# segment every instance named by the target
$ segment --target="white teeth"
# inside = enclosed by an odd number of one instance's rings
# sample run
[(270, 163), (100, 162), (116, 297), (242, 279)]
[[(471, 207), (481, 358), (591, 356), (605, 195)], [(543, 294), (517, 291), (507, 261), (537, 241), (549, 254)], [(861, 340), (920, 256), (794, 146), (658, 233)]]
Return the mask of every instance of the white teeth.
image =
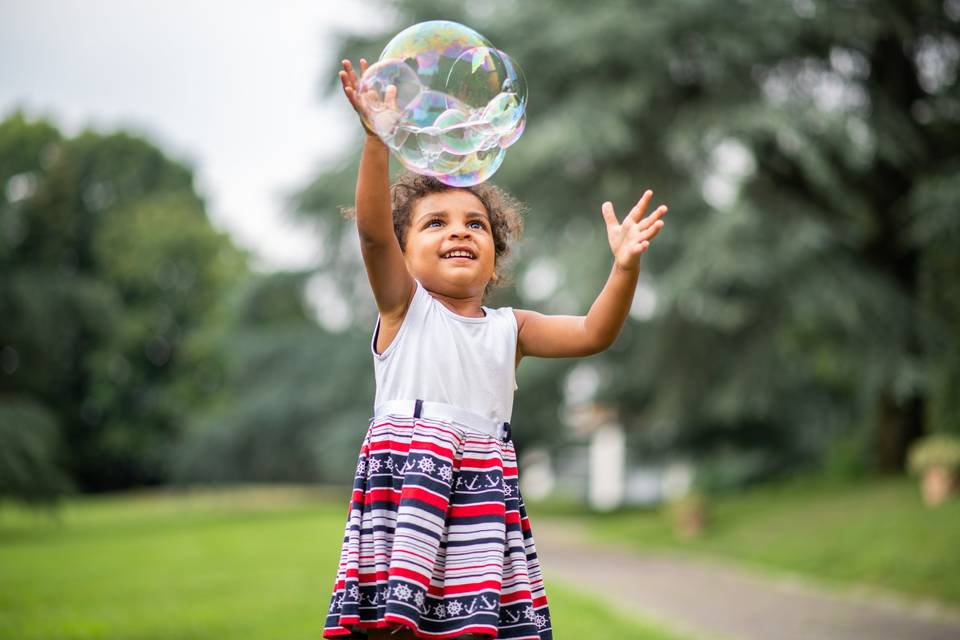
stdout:
[(464, 251), (453, 251), (444, 255), (444, 258), (458, 257), (473, 258), (473, 255), (468, 252)]

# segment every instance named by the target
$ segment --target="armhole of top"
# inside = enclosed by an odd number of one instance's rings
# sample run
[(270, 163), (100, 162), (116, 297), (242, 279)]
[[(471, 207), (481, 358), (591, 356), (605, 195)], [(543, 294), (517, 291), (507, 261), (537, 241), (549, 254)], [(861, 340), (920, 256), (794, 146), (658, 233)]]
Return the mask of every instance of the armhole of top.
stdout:
[(514, 338), (515, 342), (519, 340), (519, 323), (514, 310), (512, 307), (505, 307), (504, 309), (505, 313), (509, 316), (510, 320), (509, 321), (512, 328), (514, 334)]
[(376, 352), (376, 344), (381, 324), (381, 316), (378, 314), (370, 346), (371, 354), (378, 360), (382, 360), (389, 356), (392, 351), (405, 332), (406, 328), (410, 322), (410, 315), (419, 308), (418, 299), (427, 292), (422, 286), (419, 281), (415, 279), (415, 291), (397, 333), (382, 354)]
[(519, 389), (516, 377), (517, 364), (516, 361), (516, 352), (518, 348), (519, 332), (519, 323), (513, 308), (511, 307), (506, 307), (505, 309), (509, 316), (514, 336), (514, 346), (513, 357), (514, 361), (512, 369), (514, 381), (514, 391)]
[(511, 323), (514, 331), (515, 351), (519, 350), (519, 319), (514, 308), (508, 307), (511, 319)]

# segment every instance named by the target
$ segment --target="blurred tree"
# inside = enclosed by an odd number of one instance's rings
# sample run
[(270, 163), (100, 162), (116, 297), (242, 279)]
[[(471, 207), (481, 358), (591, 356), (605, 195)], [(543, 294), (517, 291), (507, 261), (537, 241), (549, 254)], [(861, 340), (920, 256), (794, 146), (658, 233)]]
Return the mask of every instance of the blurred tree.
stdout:
[(8, 500), (51, 505), (55, 504), (60, 496), (73, 491), (73, 484), (63, 471), (63, 464), (59, 458), (63, 453), (56, 419), (40, 405), (27, 401), (6, 399), (0, 403), (0, 493), (0, 502)]
[(56, 424), (63, 447), (55, 457), (81, 490), (102, 490), (163, 481), (170, 440), (181, 430), (185, 414), (202, 403), (215, 386), (218, 367), (207, 331), (216, 324), (217, 302), (223, 292), (246, 272), (244, 256), (210, 225), (188, 168), (168, 158), (145, 140), (123, 133), (103, 135), (88, 131), (68, 140), (52, 124), (13, 113), (0, 128), (0, 254), (0, 346), (3, 370), (0, 374), (0, 415), (4, 421), (28, 414), (32, 419), (4, 425), (3, 438), (42, 425)]
[(252, 277), (232, 303), (229, 324), (221, 339), (225, 360), (225, 393), (219, 403), (191, 419), (191, 428), (175, 453), (174, 481), (185, 483), (223, 483), (248, 481), (344, 482), (352, 476), (369, 417), (369, 408), (373, 401), (373, 382), (369, 372), (369, 360), (361, 355), (369, 348), (369, 337), (362, 330), (332, 331), (317, 325), (317, 317), (324, 318), (324, 306), (334, 304), (325, 293), (323, 278), (304, 272), (283, 272)]
[[(960, 4), (954, 0), (917, 2), (784, 0), (608, 2), (599, 7), (566, 0), (534, 4), (503, 0), (477, 4), (399, 1), (379, 5), (390, 19), (381, 33), (343, 34), (340, 57), (374, 59), (389, 37), (409, 24), (442, 17), (471, 25), (520, 62), (530, 89), (527, 130), (494, 179), (531, 204), (516, 291), (499, 293), (494, 302), (563, 313), (585, 312), (611, 266), (599, 210), (602, 200), (611, 199), (622, 217), (647, 186), (671, 206), (666, 230), (643, 262), (646, 273), (629, 323), (614, 349), (585, 362), (600, 382), (596, 397), (615, 404), (647, 452), (684, 449), (704, 458), (733, 451), (739, 476), (722, 482), (738, 482), (817, 460), (831, 450), (831, 463), (853, 468), (900, 469), (907, 444), (925, 430), (959, 429), (957, 384), (960, 379), (960, 279), (958, 273), (960, 170)], [(301, 213), (322, 218), (331, 249), (327, 268), (341, 274), (343, 295), (352, 300), (364, 327), (372, 315), (371, 299), (354, 254), (344, 250), (355, 231), (335, 215), (336, 206), (351, 203), (356, 155), (318, 176), (298, 198)], [(516, 414), (517, 431), (544, 440), (554, 439), (566, 383), (576, 381), (571, 361), (521, 364)], [(334, 69), (329, 69), (329, 91), (339, 93)]]

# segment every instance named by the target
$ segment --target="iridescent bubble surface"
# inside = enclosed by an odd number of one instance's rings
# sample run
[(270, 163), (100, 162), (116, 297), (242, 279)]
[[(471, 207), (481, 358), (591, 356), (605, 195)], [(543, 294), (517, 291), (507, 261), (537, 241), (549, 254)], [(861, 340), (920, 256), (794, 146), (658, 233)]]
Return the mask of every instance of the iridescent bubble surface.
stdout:
[(360, 79), (359, 90), (364, 119), (371, 130), (381, 137), (405, 167), (415, 172), (434, 176), (450, 186), (467, 186), (487, 180), (502, 164), (506, 149), (520, 137), (524, 129), (527, 98), (526, 80), (518, 64), (479, 33), (461, 24), (447, 21), (430, 21), (411, 26), (398, 34), (385, 47), (378, 62), (370, 66)]
[(407, 65), (395, 60), (385, 60), (368, 67), (359, 86), (359, 96), (362, 109), (361, 114), (368, 127), (385, 141), (393, 135), (400, 120), (399, 114), (424, 91), (415, 72)]

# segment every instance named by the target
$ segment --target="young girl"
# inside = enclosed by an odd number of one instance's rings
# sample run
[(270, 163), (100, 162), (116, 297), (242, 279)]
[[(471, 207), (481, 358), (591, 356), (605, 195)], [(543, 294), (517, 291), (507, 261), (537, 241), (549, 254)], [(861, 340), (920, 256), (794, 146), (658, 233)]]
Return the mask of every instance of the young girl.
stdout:
[[(404, 177), (390, 191), (387, 147), (368, 129), (357, 180), (356, 215), (363, 259), (380, 315), (371, 340), (377, 391), (374, 412), (360, 451), (336, 579), (323, 634), (324, 638), (486, 638), (540, 640), (552, 638), (550, 616), (532, 531), (519, 489), (516, 453), (509, 434), (517, 365), (523, 356), (568, 357), (596, 354), (613, 344), (629, 311), (638, 276), (640, 257), (663, 225), (664, 206), (643, 218), (653, 193), (648, 190), (621, 223), (608, 201), (601, 206), (614, 262), (608, 280), (586, 316), (549, 316), (526, 310), (485, 307), (482, 302), (522, 225), (514, 199), (489, 184), (457, 189), (425, 176)], [(340, 77), (347, 99), (360, 112), (356, 73), (346, 59)]]

